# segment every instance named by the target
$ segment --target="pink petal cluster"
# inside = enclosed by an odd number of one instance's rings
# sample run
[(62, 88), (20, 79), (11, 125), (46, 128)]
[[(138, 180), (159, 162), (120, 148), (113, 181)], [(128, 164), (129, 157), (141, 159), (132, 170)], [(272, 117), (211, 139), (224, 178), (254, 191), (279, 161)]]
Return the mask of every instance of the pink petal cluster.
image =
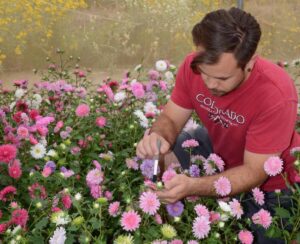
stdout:
[(144, 97), (145, 93), (143, 86), (144, 85), (138, 82), (135, 82), (131, 84), (131, 87), (133, 95), (138, 99)]
[(214, 187), (215, 189), (217, 194), (223, 197), (228, 195), (231, 191), (231, 184), (229, 180), (228, 179), (228, 178), (221, 176), (219, 179), (214, 182)]
[(94, 169), (89, 171), (86, 177), (86, 181), (88, 186), (91, 187), (92, 185), (96, 185), (100, 184), (103, 180), (104, 175), (102, 171), (96, 168)]
[(70, 209), (72, 205), (72, 200), (70, 196), (71, 195), (65, 194), (64, 194), (61, 199), (63, 204), (66, 209)]
[(102, 116), (98, 117), (96, 119), (96, 125), (101, 128), (105, 127), (106, 123), (106, 118)]
[(262, 206), (263, 205), (265, 201), (264, 200), (264, 194), (260, 189), (256, 187), (257, 188), (252, 189), (252, 193), (255, 201), (257, 204)]
[(221, 157), (220, 158), (217, 154), (213, 153), (212, 154), (211, 153), (207, 159), (207, 161), (213, 161), (214, 163), (217, 167), (220, 172), (224, 171), (224, 166), (225, 164)]
[(143, 192), (140, 197), (139, 201), (139, 205), (143, 212), (148, 214), (151, 215), (155, 215), (160, 206), (160, 201), (159, 201), (157, 196), (156, 193), (148, 191), (149, 192)]
[(17, 209), (12, 212), (12, 217), (11, 222), (17, 225), (19, 225), (23, 227), (25, 227), (27, 222), (29, 218), (29, 216), (27, 210), (23, 209)]
[(89, 115), (90, 111), (90, 109), (88, 105), (84, 104), (79, 104), (81, 105), (77, 105), (79, 106), (77, 107), (75, 112), (78, 117), (85, 117)]
[(165, 183), (169, 181), (177, 174), (175, 170), (173, 169), (169, 169), (165, 171), (162, 176), (162, 181)]
[(193, 226), (192, 228), (194, 236), (199, 239), (202, 239), (208, 236), (208, 232), (209, 233), (211, 228), (210, 226), (210, 222), (206, 217), (202, 216), (198, 217), (193, 221)]
[(122, 228), (126, 231), (133, 231), (139, 228), (140, 222), (141, 222), (141, 218), (139, 214), (133, 210), (129, 210), (131, 211), (125, 212), (123, 213), (121, 219), (121, 224)]
[(15, 178), (13, 179), (18, 179), (20, 178), (22, 174), (22, 170), (20, 165), (20, 161), (18, 160), (14, 160), (13, 162), (8, 165), (8, 170), (10, 177)]
[(199, 217), (202, 216), (208, 219), (210, 218), (210, 213), (206, 206), (205, 206), (201, 204), (197, 204), (194, 208), (194, 209), (196, 213)]
[(185, 148), (191, 148), (199, 146), (198, 140), (197, 142), (195, 139), (187, 139), (189, 140), (185, 140), (182, 144), (182, 147)]
[(127, 168), (137, 170), (139, 169), (139, 164), (133, 159), (128, 158), (125, 160)]
[(264, 169), (266, 173), (270, 176), (274, 176), (280, 173), (282, 173), (281, 172), (283, 168), (283, 161), (279, 158), (281, 157), (276, 156), (272, 156), (267, 159), (264, 164)]
[(33, 199), (39, 198), (42, 199), (46, 199), (47, 195), (45, 187), (40, 185), (40, 184), (36, 182), (32, 185), (28, 187), (29, 194), (32, 200)]
[(183, 244), (183, 241), (178, 239), (174, 239), (176, 240), (172, 240), (171, 242), (168, 243), (171, 244)]
[(240, 203), (237, 199), (233, 199), (233, 200), (229, 202), (230, 207), (231, 209), (232, 215), (238, 219), (240, 219), (244, 212), (242, 207)]
[(14, 159), (16, 158), (17, 153), (17, 149), (15, 145), (10, 144), (0, 145), (0, 162), (3, 162), (8, 163)]
[(109, 207), (108, 211), (110, 216), (116, 217), (118, 215), (120, 204), (120, 202), (116, 201), (114, 202), (109, 205)]
[(1, 190), (0, 193), (0, 200), (4, 202), (7, 202), (5, 201), (9, 200), (7, 196), (11, 194), (14, 195), (16, 194), (16, 188), (12, 186), (7, 186)]
[(266, 210), (262, 209), (260, 210), (252, 216), (252, 219), (253, 223), (261, 225), (266, 229), (270, 226), (272, 222), (272, 218), (270, 213)]
[(253, 243), (253, 239), (254, 239), (253, 235), (250, 231), (246, 230), (241, 230), (238, 235), (238, 237), (242, 244), (251, 244)]

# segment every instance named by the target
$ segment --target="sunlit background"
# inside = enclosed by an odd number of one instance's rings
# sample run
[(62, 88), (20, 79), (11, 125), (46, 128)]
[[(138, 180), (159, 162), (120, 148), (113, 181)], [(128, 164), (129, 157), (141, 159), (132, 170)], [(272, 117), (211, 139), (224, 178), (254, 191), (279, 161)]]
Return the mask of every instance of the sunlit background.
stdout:
[[(191, 37), (191, 29), (207, 12), (220, 8), (227, 8), (238, 5), (236, 0), (49, 0), (0, 0), (0, 78), (6, 84), (15, 79), (25, 79), (34, 80), (38, 79), (32, 72), (33, 68), (42, 69), (46, 67), (45, 58), (54, 56), (57, 48), (64, 50), (66, 54), (81, 58), (80, 64), (82, 68), (93, 68), (92, 80), (99, 81), (106, 75), (120, 77), (124, 70), (129, 69), (140, 63), (148, 67), (152, 66), (157, 59), (167, 59), (177, 66), (185, 55), (193, 49)], [(281, 60), (290, 62), (300, 57), (300, 0), (244, 0), (244, 9), (254, 15), (261, 24), (263, 34), (259, 49), (260, 54), (275, 61)]]

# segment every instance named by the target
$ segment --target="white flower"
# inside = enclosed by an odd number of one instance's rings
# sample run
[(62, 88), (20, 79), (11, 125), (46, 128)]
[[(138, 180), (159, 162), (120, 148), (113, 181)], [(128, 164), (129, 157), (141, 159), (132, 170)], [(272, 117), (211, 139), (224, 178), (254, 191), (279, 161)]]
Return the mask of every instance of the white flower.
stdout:
[(25, 92), (26, 91), (20, 88), (16, 90), (15, 93), (15, 97), (18, 99), (22, 98), (24, 96)]
[(114, 95), (114, 99), (116, 102), (120, 102), (124, 100), (126, 97), (126, 93), (123, 91), (121, 91), (119, 92)]
[(42, 98), (40, 94), (34, 94), (33, 96), (33, 100), (35, 100), (35, 102), (40, 103), (42, 102)]
[(10, 110), (13, 110), (14, 106), (15, 108), (16, 102), (12, 102), (9, 107), (10, 107)]
[(47, 154), (47, 156), (53, 157), (57, 157), (57, 155), (58, 155), (56, 151), (52, 149), (50, 149)]
[(30, 152), (33, 158), (38, 159), (40, 159), (44, 157), (46, 152), (45, 146), (40, 143), (37, 144), (31, 147), (31, 151)]
[(168, 65), (167, 64), (164, 60), (160, 60), (156, 62), (155, 66), (157, 71), (164, 72), (167, 68)]
[(134, 115), (135, 115), (140, 119), (144, 118), (145, 117), (143, 112), (140, 110), (136, 110), (134, 111)]
[(168, 72), (165, 72), (166, 81), (168, 81), (169, 82), (174, 80), (174, 76), (172, 72), (170, 71), (166, 71)]
[(159, 112), (156, 106), (151, 102), (147, 102), (146, 104), (145, 102), (144, 109), (145, 113), (152, 113), (157, 114)]
[(148, 120), (146, 119), (144, 120), (140, 120), (140, 125), (144, 128), (148, 128), (149, 126)]
[(188, 131), (186, 132), (191, 131), (192, 131), (196, 129), (199, 125), (195, 120), (191, 119), (189, 119), (187, 123), (185, 125), (183, 129), (183, 131)]
[(79, 201), (83, 198), (82, 197), (81, 193), (76, 193), (75, 196), (75, 200)]
[(58, 227), (54, 232), (53, 236), (50, 238), (49, 243), (50, 244), (64, 244), (66, 240), (66, 230), (62, 227)]
[(56, 224), (56, 226), (61, 225), (65, 225), (69, 223), (71, 221), (69, 215), (62, 211), (58, 211), (60, 212), (56, 212), (51, 215), (51, 222)]
[(47, 145), (47, 141), (45, 137), (43, 137), (40, 139), (40, 143), (44, 146), (46, 147)]
[(219, 207), (225, 212), (231, 212), (231, 210), (230, 205), (223, 201), (218, 201)]
[(18, 225), (12, 230), (12, 235), (14, 235), (19, 232), (20, 229), (21, 231), (21, 227), (22, 226)]
[(225, 225), (226, 224), (222, 221), (221, 220), (218, 224), (219, 228), (223, 228)]
[(137, 81), (138, 80), (134, 79), (130, 82), (130, 86), (131, 85), (137, 82)]
[(229, 218), (230, 216), (226, 213), (222, 213), (220, 216), (220, 220), (226, 222)]

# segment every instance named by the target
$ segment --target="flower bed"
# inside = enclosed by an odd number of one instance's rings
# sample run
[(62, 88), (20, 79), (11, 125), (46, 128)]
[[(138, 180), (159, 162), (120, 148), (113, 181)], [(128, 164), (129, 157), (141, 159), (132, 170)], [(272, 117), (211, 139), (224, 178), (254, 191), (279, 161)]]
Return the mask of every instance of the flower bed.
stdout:
[[(261, 209), (251, 218), (244, 218), (239, 199), (222, 198), (230, 192), (230, 182), (222, 176), (215, 184), (216, 192), (220, 194), (220, 199), (191, 197), (173, 204), (166, 205), (160, 202), (155, 193), (151, 192), (154, 160), (139, 160), (135, 154), (136, 143), (160, 112), (169, 96), (176, 71), (175, 67), (164, 61), (158, 61), (155, 68), (146, 73), (141, 66), (137, 66), (132, 73), (126, 73), (120, 82), (108, 79), (94, 89), (85, 72), (78, 67), (71, 73), (66, 63), (62, 62), (58, 65), (50, 61), (48, 73), (42, 75), (42, 81), (32, 89), (27, 89), (27, 82), (23, 80), (15, 81), (16, 88), (13, 92), (2, 89), (0, 106), (0, 240), (5, 243), (79, 243), (199, 243), (252, 243), (253, 237), (249, 227), (252, 222), (267, 230), (268, 235), (275, 237), (282, 237), (289, 241), (299, 238), (300, 212), (299, 203), (300, 189), (296, 186), (290, 186), (294, 193), (295, 205), (291, 212), (279, 206), (276, 210), (276, 215), (272, 217), (269, 212), (263, 209), (264, 193), (257, 188), (253, 189), (253, 200)], [(183, 172), (193, 177), (214, 174), (224, 170), (224, 161), (213, 153), (208, 159), (193, 154), (191, 172)], [(274, 158), (265, 164), (266, 171), (273, 175), (281, 172), (282, 163), (279, 158)], [(162, 180), (156, 187), (161, 187), (176, 174), (183, 173), (173, 164), (164, 174)], [(198, 124), (192, 119), (184, 129), (191, 129)], [(196, 143), (188, 140), (183, 146), (189, 150)], [(292, 152), (299, 158), (299, 147)], [(291, 231), (285, 231), (286, 223), (290, 225)], [(63, 52), (59, 50), (58, 54), (63, 58)], [(299, 160), (295, 164), (299, 171)]]

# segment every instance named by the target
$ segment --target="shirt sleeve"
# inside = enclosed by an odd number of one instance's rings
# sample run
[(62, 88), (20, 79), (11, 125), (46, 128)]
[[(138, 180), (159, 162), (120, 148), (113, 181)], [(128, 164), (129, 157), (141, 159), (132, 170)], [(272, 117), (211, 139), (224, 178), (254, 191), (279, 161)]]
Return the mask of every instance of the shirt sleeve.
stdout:
[(264, 153), (268, 154), (280, 152), (283, 152), (290, 144), (295, 128), (297, 109), (297, 103), (293, 101), (285, 101), (275, 106), (264, 112), (262, 112), (254, 119), (250, 125), (249, 129), (246, 136), (246, 150), (256, 153)]
[(175, 86), (172, 92), (171, 96), (171, 100), (176, 104), (181, 107), (188, 109), (193, 109), (193, 107), (189, 90), (188, 86), (189, 78), (189, 73), (192, 72), (190, 65), (192, 58), (193, 57), (189, 55), (184, 61), (181, 65), (177, 73)]

